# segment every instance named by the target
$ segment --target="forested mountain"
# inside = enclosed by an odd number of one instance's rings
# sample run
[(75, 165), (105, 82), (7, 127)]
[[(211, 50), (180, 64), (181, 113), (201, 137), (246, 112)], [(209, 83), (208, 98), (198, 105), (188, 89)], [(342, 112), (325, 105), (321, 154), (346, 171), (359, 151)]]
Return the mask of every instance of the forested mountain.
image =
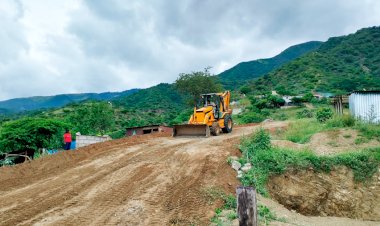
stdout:
[(369, 90), (380, 89), (380, 27), (363, 28), (351, 35), (330, 38), (327, 42), (323, 43), (319, 49), (303, 56), (288, 63), (274, 71), (252, 82), (249, 86), (252, 92), (259, 90), (265, 90), (276, 89), (282, 92), (299, 93), (304, 93), (312, 91), (327, 92), (337, 94), (350, 92), (354, 90), (360, 90), (364, 89)]
[(72, 94), (64, 94), (52, 96), (40, 96), (24, 98), (18, 98), (2, 101), (0, 101), (0, 114), (13, 113), (24, 111), (30, 111), (40, 109), (44, 109), (61, 107), (71, 103), (80, 102), (88, 100), (113, 100), (111, 99), (127, 96), (134, 93), (138, 91), (138, 89), (132, 89), (121, 92), (114, 92), (94, 93)]
[(299, 44), (288, 48), (276, 56), (271, 58), (266, 59), (262, 59), (245, 62), (240, 63), (232, 68), (225, 71), (218, 75), (219, 79), (226, 89), (233, 89), (238, 87), (242, 85), (247, 81), (261, 76), (272, 71), (273, 70), (305, 54), (315, 50), (321, 46), (322, 42), (316, 41), (311, 41), (305, 43)]
[[(153, 124), (162, 124), (175, 123), (175, 119), (180, 116), (181, 112), (186, 109), (186, 105), (183, 96), (178, 93), (173, 84), (165, 84), (164, 83), (145, 89), (140, 90), (140, 91), (129, 96), (118, 98), (113, 101), (116, 107), (123, 109), (122, 121), (126, 122), (126, 126), (135, 126)], [(178, 122), (183, 122), (179, 118)]]

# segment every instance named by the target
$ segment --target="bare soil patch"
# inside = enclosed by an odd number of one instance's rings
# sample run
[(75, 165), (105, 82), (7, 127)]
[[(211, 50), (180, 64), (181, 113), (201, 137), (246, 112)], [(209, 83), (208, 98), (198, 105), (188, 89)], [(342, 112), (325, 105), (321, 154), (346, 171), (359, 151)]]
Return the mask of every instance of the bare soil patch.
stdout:
[(253, 127), (235, 128), (232, 134), (223, 134), (217, 137), (199, 139), (195, 138), (173, 138), (168, 134), (160, 134), (132, 137), (93, 145), (73, 151), (68, 151), (16, 166), (0, 168), (0, 221), (2, 225), (158, 225), (168, 225), (173, 224), (188, 225), (193, 223), (199, 225), (207, 225), (213, 215), (213, 211), (220, 202), (211, 203), (204, 199), (204, 187), (214, 187), (222, 189), (227, 193), (233, 193), (238, 183), (235, 173), (226, 162), (227, 156), (240, 154), (237, 147), (241, 135), (248, 134), (252, 131)]

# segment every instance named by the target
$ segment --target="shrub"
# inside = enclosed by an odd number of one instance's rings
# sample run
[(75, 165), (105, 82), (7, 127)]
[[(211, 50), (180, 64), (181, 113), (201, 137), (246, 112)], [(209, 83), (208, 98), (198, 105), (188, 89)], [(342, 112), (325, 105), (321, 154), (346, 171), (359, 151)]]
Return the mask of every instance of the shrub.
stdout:
[(264, 116), (259, 113), (253, 112), (247, 112), (240, 116), (241, 121), (244, 123), (255, 123), (262, 122), (265, 118)]
[(125, 137), (126, 133), (124, 129), (121, 129), (123, 130), (119, 130), (111, 133), (108, 135), (113, 139), (119, 139)]
[(331, 108), (325, 107), (323, 108), (318, 109), (316, 113), (316, 117), (319, 122), (324, 122), (331, 118), (333, 115), (333, 110), (332, 112)]
[(311, 110), (307, 109), (303, 109), (303, 110), (296, 113), (297, 117), (297, 118), (301, 119), (302, 118), (313, 118), (314, 116), (313, 112)]
[(248, 138), (244, 139), (243, 140), (243, 145), (245, 148), (242, 152), (247, 156), (247, 160), (248, 159), (255, 154), (255, 152), (268, 150), (271, 149), (271, 139), (269, 133), (262, 128), (261, 128), (257, 130)]
[(344, 126), (346, 127), (350, 127), (354, 126), (356, 121), (354, 117), (351, 115), (343, 115), (342, 119), (343, 123)]
[(350, 127), (354, 126), (356, 121), (355, 118), (350, 115), (344, 115), (342, 116), (338, 116), (332, 117), (332, 118), (328, 120), (326, 124), (328, 128), (337, 128)]

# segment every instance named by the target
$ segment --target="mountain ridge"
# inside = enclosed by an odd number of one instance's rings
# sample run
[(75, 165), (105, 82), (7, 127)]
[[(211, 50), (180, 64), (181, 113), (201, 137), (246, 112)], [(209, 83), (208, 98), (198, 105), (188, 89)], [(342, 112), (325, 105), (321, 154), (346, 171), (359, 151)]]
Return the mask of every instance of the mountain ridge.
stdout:
[(0, 101), (0, 114), (11, 113), (16, 113), (24, 111), (29, 111), (47, 108), (51, 108), (62, 107), (68, 104), (90, 100), (111, 100), (120, 97), (127, 96), (137, 92), (141, 89), (131, 89), (119, 92), (113, 92), (91, 93), (65, 94), (61, 94), (49, 96), (37, 96), (21, 98), (15, 98), (7, 100)]
[(380, 26), (361, 29), (354, 33), (337, 37), (331, 37), (316, 50), (294, 60), (259, 78), (251, 81), (249, 86), (252, 91), (257, 90), (265, 90), (267, 91), (274, 90), (287, 93), (291, 92), (296, 94), (312, 92), (326, 92), (336, 94), (345, 94), (357, 90), (369, 90), (380, 89), (380, 54)]
[(280, 53), (275, 56), (270, 58), (260, 59), (250, 61), (242, 62), (227, 70), (217, 75), (224, 87), (228, 89), (235, 89), (243, 84), (248, 80), (254, 79), (264, 75), (288, 62), (289, 62), (305, 54), (315, 50), (321, 46), (323, 42), (317, 41), (310, 41), (307, 42), (291, 46), (287, 48)]

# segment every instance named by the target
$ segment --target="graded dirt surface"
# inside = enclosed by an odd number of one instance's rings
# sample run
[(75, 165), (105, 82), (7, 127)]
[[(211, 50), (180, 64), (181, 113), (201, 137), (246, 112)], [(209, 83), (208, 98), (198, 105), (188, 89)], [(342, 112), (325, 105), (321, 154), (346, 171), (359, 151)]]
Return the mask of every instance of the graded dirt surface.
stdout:
[(207, 225), (218, 202), (211, 202), (205, 198), (204, 190), (218, 188), (233, 194), (238, 183), (235, 172), (229, 167), (226, 160), (229, 155), (239, 155), (237, 147), (241, 135), (248, 134), (253, 130), (253, 126), (236, 128), (231, 134), (222, 134), (218, 137), (202, 138), (173, 138), (168, 134), (160, 134), (137, 136), (93, 145), (73, 151), (69, 151), (46, 157), (27, 163), (10, 167), (0, 168), (0, 225), (169, 225), (173, 224), (184, 225), (194, 224), (199, 225)]
[[(227, 157), (241, 155), (237, 147), (241, 136), (250, 134), (258, 125), (235, 127), (233, 133), (207, 138), (173, 138), (166, 133), (138, 136), (96, 144), (73, 151), (67, 151), (15, 166), (0, 168), (0, 225), (209, 225), (215, 209), (221, 205), (220, 200), (211, 200), (205, 191), (220, 189), (227, 193), (234, 194), (239, 183), (236, 177), (236, 173), (227, 163)], [(289, 217), (289, 222), (296, 225), (325, 225), (333, 219), (336, 225), (353, 225), (366, 222), (343, 218), (308, 217), (290, 212), (281, 205), (272, 200), (267, 200), (268, 206), (281, 216)], [(286, 126), (287, 122), (269, 122), (262, 126), (267, 129)]]

